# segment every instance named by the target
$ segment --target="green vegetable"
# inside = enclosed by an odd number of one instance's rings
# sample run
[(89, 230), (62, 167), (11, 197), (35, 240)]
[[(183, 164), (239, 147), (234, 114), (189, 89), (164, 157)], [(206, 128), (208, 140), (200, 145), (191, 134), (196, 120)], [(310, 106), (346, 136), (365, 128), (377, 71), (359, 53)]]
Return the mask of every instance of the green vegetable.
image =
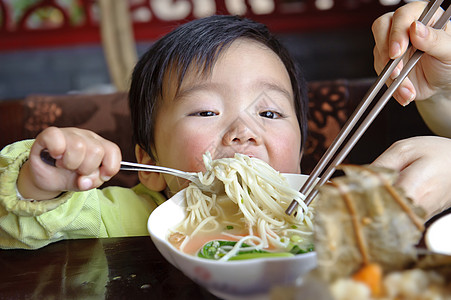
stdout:
[(312, 252), (314, 251), (314, 247), (313, 244), (311, 244), (305, 249), (300, 248), (298, 245), (293, 246), (293, 247), (290, 251), (290, 253), (295, 254), (293, 255), (308, 253), (308, 252)]
[[(209, 259), (215, 259), (215, 260), (219, 259), (226, 254), (222, 253), (218, 250), (222, 247), (225, 246), (233, 247), (236, 243), (236, 241), (230, 241), (214, 240), (216, 241), (211, 241), (207, 243), (202, 247), (198, 253), (198, 257)], [(240, 251), (237, 255), (239, 255), (242, 253), (260, 253), (265, 252), (267, 251), (253, 249), (255, 250), (244, 251)], [(250, 245), (244, 243), (240, 246), (243, 248), (250, 247)]]
[[(302, 249), (296, 245), (288, 252), (272, 252), (261, 250), (256, 250), (256, 249), (247, 251), (243, 250), (239, 251), (236, 255), (230, 258), (230, 260), (239, 260), (260, 258), (273, 257), (289, 257), (294, 255), (301, 254), (314, 251), (313, 245), (309, 245), (306, 249)], [(217, 260), (224, 256), (229, 250), (219, 249), (225, 246), (230, 248), (236, 245), (236, 241), (229, 241), (215, 240), (207, 243), (202, 247), (198, 253), (198, 257), (209, 259)], [(240, 246), (243, 248), (250, 247), (250, 245), (244, 243)]]
[(301, 236), (297, 235), (293, 235), (292, 237), (291, 235), (290, 241), (297, 244), (298, 243), (300, 243), (303, 239), (302, 240)]
[(230, 225), (228, 225), (225, 227), (229, 230), (233, 229), (234, 227)]

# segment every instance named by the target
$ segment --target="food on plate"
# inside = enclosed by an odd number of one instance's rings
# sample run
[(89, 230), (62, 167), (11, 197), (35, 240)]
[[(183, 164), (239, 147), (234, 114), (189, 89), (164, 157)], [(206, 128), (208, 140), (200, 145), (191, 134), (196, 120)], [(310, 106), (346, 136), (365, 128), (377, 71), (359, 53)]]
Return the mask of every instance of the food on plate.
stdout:
[(339, 279), (331, 284), (331, 292), (335, 300), (340, 300), (357, 299), (361, 300), (380, 299), (413, 300), (451, 299), (451, 290), (446, 285), (446, 278), (437, 272), (432, 270), (425, 270), (416, 268), (399, 271), (394, 271), (386, 274), (378, 284), (379, 293), (375, 294), (368, 286), (366, 282), (345, 278)]
[(451, 256), (432, 254), (424, 249), (420, 249), (418, 245), (424, 230), (424, 210), (414, 205), (410, 199), (406, 197), (403, 191), (393, 186), (397, 173), (391, 170), (369, 166), (344, 165), (340, 167), (347, 176), (338, 177), (322, 187), (316, 205), (314, 250), (317, 252), (318, 266), (314, 273), (319, 278), (329, 283), (331, 294), (335, 300), (348, 299), (451, 299)]
[(338, 177), (323, 186), (320, 190), (317, 206), (317, 214), (315, 220), (315, 240), (319, 260), (318, 265), (326, 280), (333, 280), (339, 277), (349, 276), (355, 272), (363, 265), (373, 262), (379, 263), (384, 270), (398, 270), (405, 267), (416, 259), (417, 252), (415, 246), (421, 237), (424, 227), (424, 213), (421, 208), (414, 206), (411, 200), (404, 196), (403, 192), (392, 185), (396, 177), (396, 172), (384, 169), (360, 166), (344, 165), (341, 167), (347, 176)]
[[(296, 190), (290, 187), (285, 177), (261, 160), (237, 153), (233, 158), (224, 158), (213, 160), (208, 152), (204, 157), (206, 172), (198, 174), (202, 184), (209, 186), (216, 185), (220, 182), (223, 187), (223, 192), (211, 194), (203, 191), (191, 183), (187, 188), (185, 194), (187, 205), (187, 215), (184, 221), (175, 228), (168, 238), (170, 242), (184, 252), (205, 258), (225, 261), (230, 260), (254, 258), (291, 256), (297, 254), (313, 251), (313, 225), (312, 221), (313, 207), (307, 207), (303, 201), (304, 196)], [(290, 216), (284, 212), (293, 199), (297, 200), (300, 204), (294, 214)]]

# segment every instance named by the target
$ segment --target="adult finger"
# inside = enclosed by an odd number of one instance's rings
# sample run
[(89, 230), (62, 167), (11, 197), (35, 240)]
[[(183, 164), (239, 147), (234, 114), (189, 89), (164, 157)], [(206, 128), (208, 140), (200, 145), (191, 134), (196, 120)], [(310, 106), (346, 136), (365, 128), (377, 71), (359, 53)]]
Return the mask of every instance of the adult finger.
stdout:
[[(373, 51), (374, 59), (374, 67), (377, 73), (380, 74), (389, 60), (388, 39), (388, 33), (390, 32), (390, 28), (392, 24), (393, 12), (387, 13), (375, 20), (372, 26), (372, 29), (375, 42), (375, 46)], [(408, 77), (406, 78), (395, 92), (393, 96), (400, 104), (404, 106), (411, 102), (415, 98), (416, 92), (414, 86)], [(393, 81), (400, 73), (403, 67), (403, 62), (401, 60), (390, 76), (386, 85), (390, 85)]]
[(374, 58), (374, 67), (377, 73), (379, 74), (389, 60), (388, 49), (388, 35), (390, 30), (392, 15), (393, 17), (393, 12), (390, 13), (386, 13), (374, 21), (372, 27), (372, 31), (375, 44), (374, 51), (373, 50)]
[(388, 41), (389, 52), (389, 57), (393, 59), (397, 58), (403, 54), (406, 50), (409, 44), (409, 31), (410, 25), (418, 19), (427, 4), (426, 2), (417, 1), (401, 7), (395, 11), (393, 15), (392, 20)]
[(411, 42), (414, 47), (443, 62), (450, 64), (451, 62), (451, 22), (448, 21), (448, 24), (446, 30), (441, 30), (426, 26), (419, 22), (415, 22), (411, 24), (410, 29)]
[(408, 139), (398, 141), (394, 143), (377, 158), (372, 164), (376, 166), (384, 167), (396, 170), (397, 171), (401, 171), (406, 168), (415, 161), (419, 158), (419, 153), (422, 151), (417, 151), (419, 146), (424, 144), (420, 137), (413, 137)]

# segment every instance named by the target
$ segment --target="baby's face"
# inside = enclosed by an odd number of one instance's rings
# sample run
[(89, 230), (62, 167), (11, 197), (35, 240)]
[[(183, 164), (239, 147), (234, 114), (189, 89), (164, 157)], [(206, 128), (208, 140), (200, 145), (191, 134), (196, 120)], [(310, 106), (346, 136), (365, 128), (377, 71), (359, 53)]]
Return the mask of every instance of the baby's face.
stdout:
[[(166, 97), (157, 115), (155, 131), (155, 148), (158, 165), (189, 171), (204, 171), (202, 156), (207, 150), (214, 158), (232, 157), (237, 152), (261, 159), (280, 172), (300, 173), (300, 153), (301, 135), (294, 107), (293, 93), (289, 76), (282, 62), (274, 52), (260, 44), (246, 40), (237, 40), (220, 57), (215, 65), (211, 75), (204, 78), (192, 73), (187, 74), (176, 97)], [(165, 180), (173, 193), (181, 188), (175, 179), (168, 176)]]

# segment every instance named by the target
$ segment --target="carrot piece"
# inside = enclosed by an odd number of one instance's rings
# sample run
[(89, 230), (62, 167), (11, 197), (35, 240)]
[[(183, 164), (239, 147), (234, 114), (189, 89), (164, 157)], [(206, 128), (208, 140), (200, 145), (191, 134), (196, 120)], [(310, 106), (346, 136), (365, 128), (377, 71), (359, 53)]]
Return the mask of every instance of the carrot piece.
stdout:
[(373, 296), (380, 296), (382, 291), (382, 277), (383, 273), (382, 269), (380, 265), (375, 263), (370, 263), (365, 265), (358, 271), (352, 276), (352, 279), (363, 283), (367, 285), (370, 289)]

